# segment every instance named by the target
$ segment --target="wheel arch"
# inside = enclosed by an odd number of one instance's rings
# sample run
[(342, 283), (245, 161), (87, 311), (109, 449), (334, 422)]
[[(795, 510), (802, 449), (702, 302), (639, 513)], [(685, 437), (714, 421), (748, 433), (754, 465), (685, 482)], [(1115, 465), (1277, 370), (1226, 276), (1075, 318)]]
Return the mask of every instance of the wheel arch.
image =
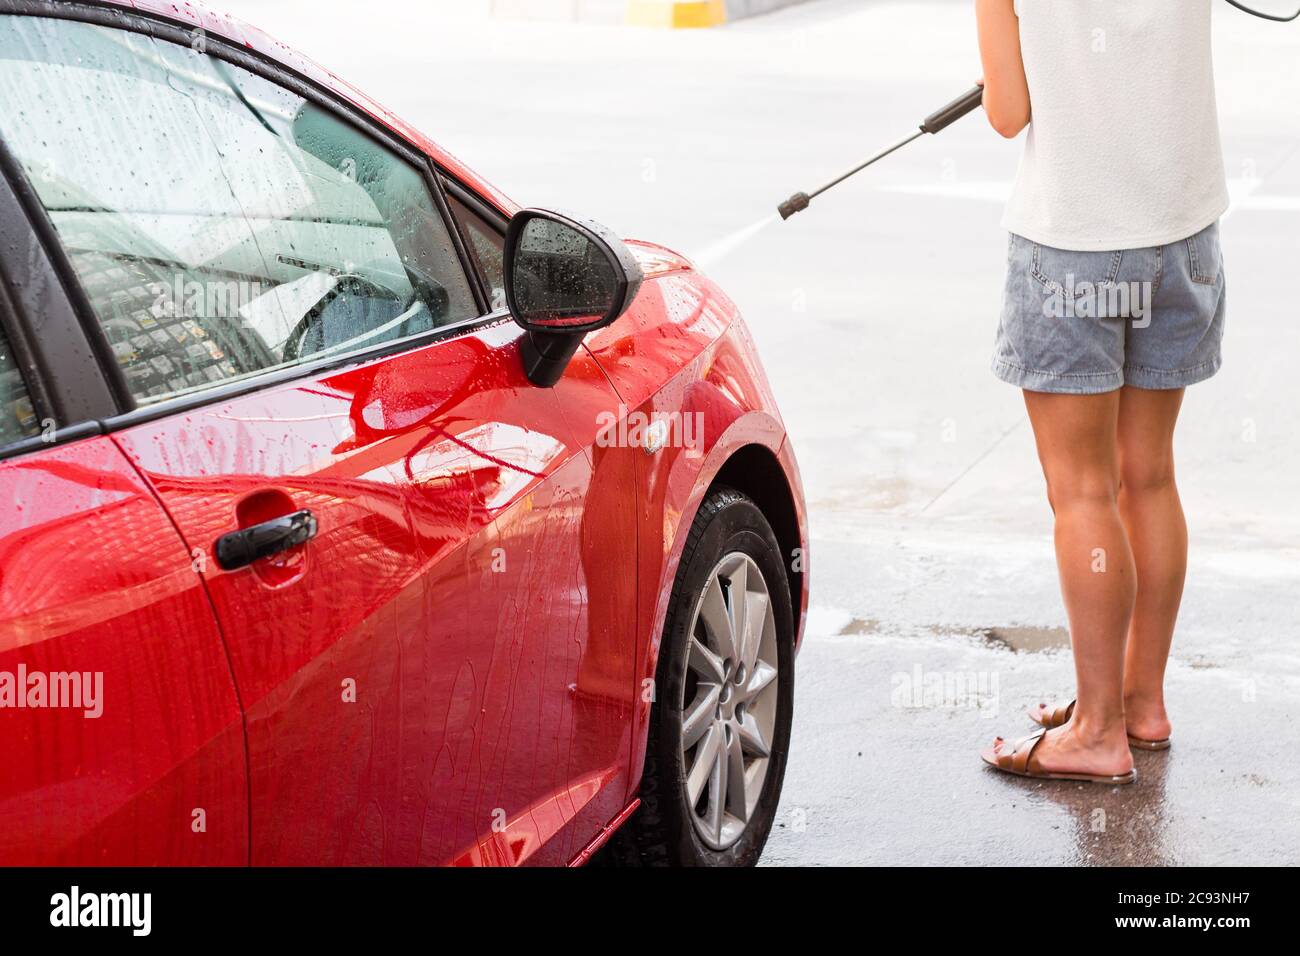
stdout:
[(802, 631), (806, 570), (806, 556), (800, 519), (792, 488), (777, 456), (766, 445), (748, 444), (735, 451), (724, 463), (711, 481), (706, 495), (719, 487), (728, 487), (745, 495), (754, 501), (771, 525), (782, 551), (786, 570), (792, 612), (794, 616), (793, 631), (797, 645)]
[[(645, 681), (656, 678), (660, 659), (662, 633), (670, 594), (680, 568), (681, 547), (703, 501), (717, 487), (729, 487), (751, 498), (769, 521), (785, 556), (794, 622), (795, 652), (799, 649), (805, 626), (809, 586), (808, 537), (801, 479), (795, 457), (778, 422), (757, 414), (742, 426), (729, 429), (739, 440), (729, 445), (721, 440), (713, 447), (721, 464), (708, 463), (697, 473), (693, 491), (680, 507), (672, 558), (664, 565), (655, 615), (643, 636), (647, 643), (640, 656), (639, 675), (642, 690), (633, 719), (629, 799), (638, 793), (642, 782), (653, 697), (644, 696)], [(801, 560), (797, 568), (792, 562), (797, 549)]]
[[(751, 435), (751, 442), (729, 448), (720, 466), (702, 469), (691, 506), (683, 509), (676, 523), (682, 532), (671, 569), (665, 569), (667, 579), (674, 583), (669, 593), (676, 594), (683, 579), (692, 583), (686, 594), (695, 595), (698, 581), (683, 577), (691, 566), (689, 553), (698, 536), (694, 526), (709, 503), (725, 493), (724, 503), (752, 502), (769, 524), (780, 555), (772, 556), (786, 568), (786, 590), (791, 602), (791, 638), (779, 653), (790, 655), (780, 668), (793, 679), (793, 662), (799, 646), (805, 609), (806, 565), (792, 560), (804, 553), (806, 539), (800, 478), (782, 436), (778, 435), (775, 452), (759, 435)], [(650, 718), (660, 687), (675, 691), (669, 678), (659, 671), (670, 658), (663, 637), (669, 626), (666, 614), (660, 614), (643, 664), (657, 694), (641, 698), (644, 705), (633, 725), (633, 761), (629, 799), (638, 819), (644, 820), (652, 835), (666, 824), (662, 799), (676, 799), (671, 792), (662, 790), (665, 752), (655, 741)], [(611, 828), (627, 823), (615, 836), (608, 860), (661, 866), (667, 858), (658, 843), (642, 844), (634, 834), (637, 825), (630, 812)], [(789, 744), (789, 725), (778, 737), (772, 754), (779, 754), (777, 792)]]

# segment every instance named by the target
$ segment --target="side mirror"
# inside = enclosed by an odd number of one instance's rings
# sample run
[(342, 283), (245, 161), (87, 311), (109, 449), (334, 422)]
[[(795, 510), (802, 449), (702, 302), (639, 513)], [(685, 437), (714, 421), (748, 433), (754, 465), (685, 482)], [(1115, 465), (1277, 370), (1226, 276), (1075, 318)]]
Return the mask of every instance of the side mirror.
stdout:
[(522, 347), (526, 375), (533, 384), (548, 388), (558, 381), (587, 333), (611, 324), (630, 307), (644, 278), (640, 265), (621, 240), (606, 227), (550, 210), (526, 208), (515, 215), (509, 225), (503, 254), (507, 304), (515, 322), (527, 331)]

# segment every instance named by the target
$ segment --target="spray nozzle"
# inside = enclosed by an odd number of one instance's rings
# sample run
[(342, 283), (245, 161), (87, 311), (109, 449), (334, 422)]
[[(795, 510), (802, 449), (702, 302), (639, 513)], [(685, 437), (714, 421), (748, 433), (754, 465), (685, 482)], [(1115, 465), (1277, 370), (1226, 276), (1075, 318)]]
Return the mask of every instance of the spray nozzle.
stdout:
[(797, 213), (805, 210), (809, 207), (811, 199), (807, 193), (799, 192), (794, 195), (789, 199), (778, 206), (778, 210), (782, 219), (787, 220)]

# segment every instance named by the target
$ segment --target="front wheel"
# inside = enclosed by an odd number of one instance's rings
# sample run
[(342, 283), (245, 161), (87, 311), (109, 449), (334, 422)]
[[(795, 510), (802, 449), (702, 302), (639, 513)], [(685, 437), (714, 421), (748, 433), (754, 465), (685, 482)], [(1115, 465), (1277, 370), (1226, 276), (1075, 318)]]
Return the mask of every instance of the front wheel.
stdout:
[(757, 863), (775, 818), (787, 757), (793, 706), (793, 611), (781, 549), (765, 516), (749, 498), (731, 489), (718, 489), (706, 497), (692, 525), (677, 574), (666, 619), (658, 667), (641, 792), (642, 806), (616, 837), (610, 854), (618, 862), (645, 865), (745, 866)]

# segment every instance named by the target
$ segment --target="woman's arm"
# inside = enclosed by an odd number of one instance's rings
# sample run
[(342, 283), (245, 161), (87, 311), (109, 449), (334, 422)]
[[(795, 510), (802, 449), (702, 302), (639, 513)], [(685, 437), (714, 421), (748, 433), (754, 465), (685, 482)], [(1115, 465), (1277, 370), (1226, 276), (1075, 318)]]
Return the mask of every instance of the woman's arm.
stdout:
[(1030, 97), (1021, 54), (1019, 24), (1014, 8), (1014, 0), (975, 0), (981, 58), (985, 72), (983, 105), (990, 123), (997, 132), (1007, 138), (1014, 138), (1029, 124), (1031, 117)]

